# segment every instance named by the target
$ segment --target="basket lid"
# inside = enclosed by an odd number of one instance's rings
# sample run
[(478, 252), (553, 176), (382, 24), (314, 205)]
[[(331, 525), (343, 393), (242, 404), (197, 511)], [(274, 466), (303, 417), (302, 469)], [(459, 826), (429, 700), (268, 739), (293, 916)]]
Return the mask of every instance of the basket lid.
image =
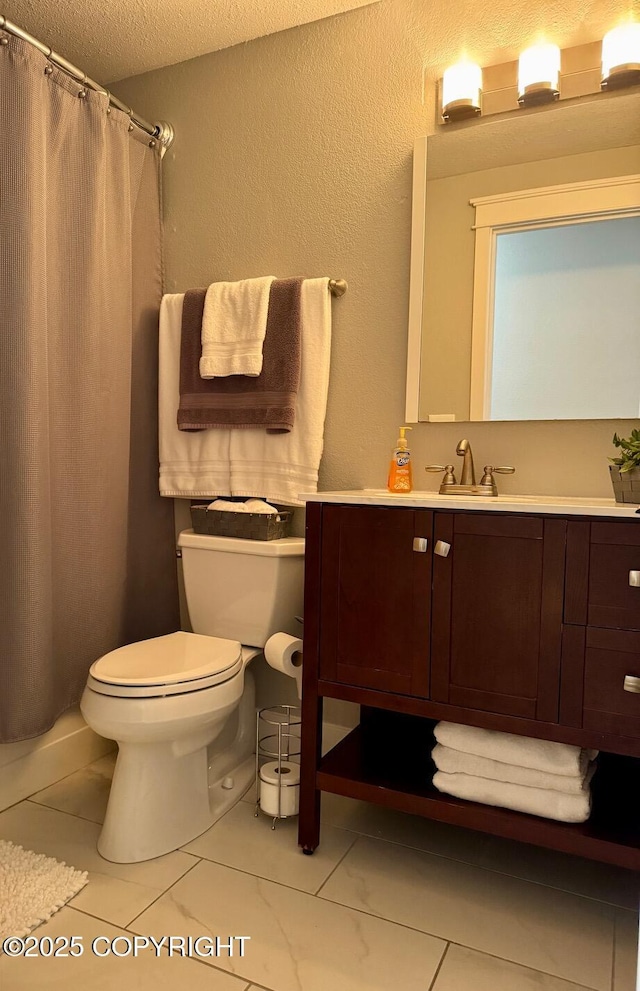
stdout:
[(287, 537), (266, 541), (262, 541), (242, 538), (195, 533), (192, 528), (181, 532), (178, 538), (178, 547), (183, 548), (191, 548), (231, 553), (252, 554), (258, 556), (279, 557), (304, 556), (305, 539), (301, 537)]

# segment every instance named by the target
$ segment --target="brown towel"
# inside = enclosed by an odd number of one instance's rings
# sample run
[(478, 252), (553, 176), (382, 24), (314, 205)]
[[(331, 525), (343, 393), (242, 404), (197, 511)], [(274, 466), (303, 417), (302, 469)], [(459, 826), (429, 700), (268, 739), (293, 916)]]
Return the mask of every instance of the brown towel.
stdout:
[(190, 290), (184, 294), (180, 359), (180, 402), (177, 417), (178, 428), (182, 430), (201, 430), (209, 428), (266, 428), (269, 433), (289, 432), (293, 427), (295, 416), (295, 402), (299, 384), (301, 348), (300, 335), (300, 296), (302, 277), (275, 281), (271, 285), (265, 338), (263, 348), (263, 368), (260, 375), (253, 377), (237, 375), (206, 380), (199, 376), (199, 361), (201, 353), (201, 329), (206, 289)]

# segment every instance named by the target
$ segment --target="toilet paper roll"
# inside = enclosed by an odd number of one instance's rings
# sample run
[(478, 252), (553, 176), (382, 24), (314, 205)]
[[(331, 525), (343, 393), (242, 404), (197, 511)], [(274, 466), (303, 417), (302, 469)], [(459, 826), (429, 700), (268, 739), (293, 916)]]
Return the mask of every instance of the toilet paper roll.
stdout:
[(297, 815), (299, 811), (299, 797), (300, 765), (289, 761), (272, 761), (263, 765), (260, 769), (259, 805), (262, 811), (273, 816), (288, 816)]
[(298, 698), (302, 698), (302, 662), (303, 640), (282, 632), (278, 632), (270, 637), (267, 641), (264, 649), (265, 657), (269, 665), (276, 670), (295, 679), (298, 693)]

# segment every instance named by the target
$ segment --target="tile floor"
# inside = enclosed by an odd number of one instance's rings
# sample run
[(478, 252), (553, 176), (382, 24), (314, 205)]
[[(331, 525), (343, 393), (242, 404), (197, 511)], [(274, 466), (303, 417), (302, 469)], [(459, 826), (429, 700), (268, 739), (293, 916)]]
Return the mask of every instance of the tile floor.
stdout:
[[(106, 805), (114, 759), (110, 755), (0, 813), (0, 837), (90, 871), (90, 884), (36, 933), (53, 936), (81, 936), (85, 951), (80, 958), (0, 959), (1, 991), (30, 989), (170, 991), (181, 987), (202, 991), (474, 991), (635, 991), (639, 876), (620, 870), (327, 795), (323, 798), (322, 844), (313, 857), (304, 857), (296, 846), (296, 821), (281, 822), (274, 832), (267, 817), (254, 818), (253, 800), (248, 796), (207, 832), (173, 854), (139, 865), (117, 865), (106, 862), (96, 853), (96, 841)], [(93, 956), (90, 942), (96, 937), (135, 936), (250, 936), (244, 955), (208, 957), (188, 958), (148, 949), (136, 957)]]

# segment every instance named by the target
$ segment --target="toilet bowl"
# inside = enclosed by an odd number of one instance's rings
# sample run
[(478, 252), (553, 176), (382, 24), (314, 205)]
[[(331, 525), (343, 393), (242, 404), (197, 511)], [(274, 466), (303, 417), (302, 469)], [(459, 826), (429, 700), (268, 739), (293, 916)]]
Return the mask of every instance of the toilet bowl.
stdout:
[[(194, 612), (202, 633), (178, 632), (118, 648), (93, 662), (80, 705), (85, 721), (96, 733), (118, 742), (118, 755), (98, 850), (105, 859), (121, 863), (140, 862), (175, 850), (206, 830), (242, 797), (254, 780), (255, 686), (248, 665), (272, 633), (284, 627), (295, 633), (295, 614), (301, 611), (304, 541), (297, 537), (265, 542), (203, 536), (187, 531), (180, 535), (187, 596), (194, 628)], [(227, 638), (231, 629), (248, 635), (247, 640)]]

